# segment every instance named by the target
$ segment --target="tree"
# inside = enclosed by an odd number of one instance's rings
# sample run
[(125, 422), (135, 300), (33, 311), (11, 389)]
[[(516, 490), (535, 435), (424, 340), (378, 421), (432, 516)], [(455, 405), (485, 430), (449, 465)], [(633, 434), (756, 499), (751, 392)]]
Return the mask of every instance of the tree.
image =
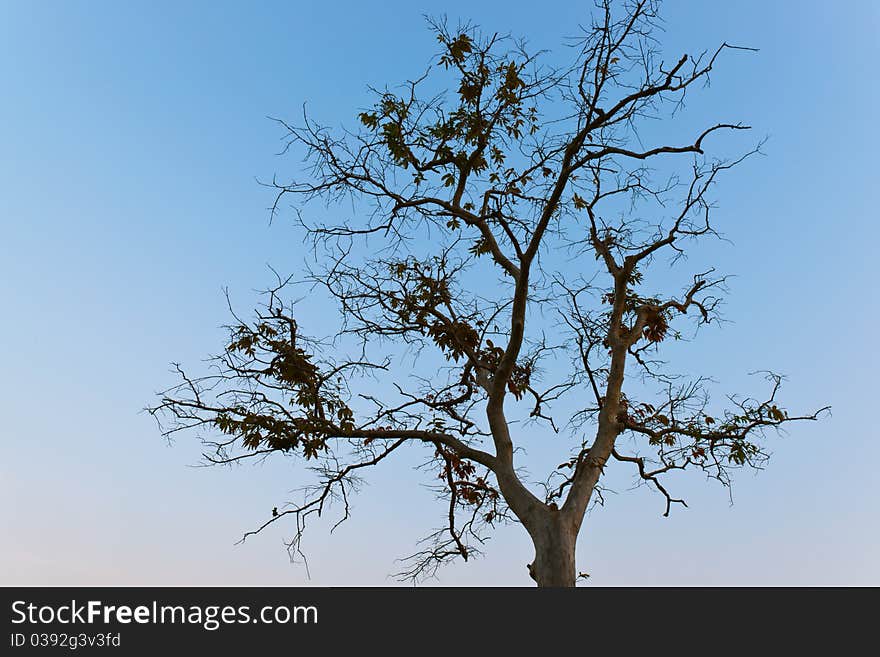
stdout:
[[(702, 55), (663, 62), (656, 37), (657, 7), (651, 0), (625, 3), (619, 13), (605, 0), (573, 49), (569, 65), (549, 66), (546, 53), (531, 53), (525, 43), (465, 25), (453, 31), (444, 20), (429, 22), (441, 49), (422, 76), (396, 89), (374, 90), (375, 105), (359, 113), (357, 130), (336, 132), (314, 122), (305, 112), (299, 124), (282, 121), (287, 148), (306, 157), (302, 176), (290, 182), (273, 181), (273, 217), (287, 198), (296, 199), (297, 216), (315, 255), (301, 278), (333, 298), (340, 311), (340, 331), (329, 340), (308, 337), (284, 294), (291, 279), (279, 280), (252, 321), (236, 320), (212, 373), (193, 378), (178, 367), (180, 380), (152, 409), (167, 436), (192, 428), (207, 431), (208, 461), (219, 464), (290, 453), (308, 461), (317, 478), (305, 488), (304, 500), (277, 511), (249, 536), (276, 522), (296, 521), (290, 549), (297, 552), (308, 520), (337, 502), (342, 521), (349, 516), (349, 496), (364, 471), (412, 446), (424, 450), (444, 504), (445, 524), (412, 559), (404, 575), (418, 579), (449, 559), (474, 556), (491, 526), (506, 521), (522, 523), (536, 549), (529, 571), (539, 586), (574, 586), (577, 576), (574, 547), (589, 505), (601, 496), (601, 478), (607, 467), (627, 467), (662, 496), (666, 516), (674, 504), (686, 504), (667, 490), (668, 474), (697, 468), (727, 487), (736, 468), (763, 466), (765, 433), (797, 420), (816, 420), (821, 412), (790, 415), (777, 400), (782, 377), (768, 372), (769, 390), (760, 398), (729, 396), (723, 409), (710, 400), (708, 378), (675, 376), (660, 356), (668, 339), (683, 340), (682, 322), (704, 325), (717, 320), (725, 279), (710, 269), (692, 276), (678, 295), (657, 292), (650, 275), (664, 259), (679, 264), (699, 240), (715, 236), (710, 194), (720, 176), (758, 151), (759, 146), (733, 158), (709, 157), (708, 144), (750, 129), (740, 122), (698, 126), (684, 142), (646, 144), (656, 119), (679, 120), (687, 91), (705, 84), (720, 57), (744, 49), (725, 43)], [(572, 438), (545, 480), (537, 486), (520, 469), (523, 439), (545, 430)], [(338, 208), (344, 202), (357, 216), (350, 221), (308, 219), (318, 204)]]

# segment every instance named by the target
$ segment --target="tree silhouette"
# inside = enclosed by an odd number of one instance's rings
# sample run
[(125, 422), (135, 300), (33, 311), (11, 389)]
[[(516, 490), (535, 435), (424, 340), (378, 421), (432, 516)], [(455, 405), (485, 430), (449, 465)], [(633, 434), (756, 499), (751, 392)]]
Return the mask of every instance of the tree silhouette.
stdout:
[[(474, 555), (492, 526), (504, 521), (521, 522), (536, 547), (529, 572), (540, 586), (573, 586), (577, 578), (574, 545), (605, 468), (626, 467), (663, 496), (665, 514), (682, 501), (668, 491), (667, 474), (697, 468), (728, 487), (733, 469), (764, 464), (763, 435), (795, 420), (816, 420), (820, 412), (791, 415), (776, 401), (782, 377), (768, 372), (769, 390), (760, 398), (729, 396), (721, 407), (710, 401), (708, 379), (676, 376), (660, 358), (665, 341), (683, 338), (679, 324), (715, 322), (725, 279), (711, 269), (691, 276), (677, 295), (656, 291), (647, 273), (665, 260), (679, 261), (700, 239), (715, 236), (710, 193), (719, 177), (758, 150), (725, 160), (706, 156), (706, 147), (722, 135), (742, 133), (748, 126), (735, 122), (698, 126), (683, 143), (644, 145), (650, 123), (680, 118), (686, 93), (703, 85), (721, 56), (741, 48), (725, 43), (713, 51), (664, 63), (659, 56), (656, 3), (645, 0), (623, 4), (618, 15), (606, 0), (572, 49), (568, 66), (550, 66), (545, 53), (531, 53), (525, 43), (465, 25), (453, 31), (444, 20), (429, 23), (441, 49), (422, 76), (395, 89), (375, 90), (375, 105), (359, 114), (357, 131), (332, 131), (305, 115), (297, 125), (281, 120), (288, 148), (306, 158), (302, 176), (290, 182), (273, 181), (273, 214), (291, 197), (314, 254), (302, 278), (330, 295), (340, 309), (339, 333), (323, 340), (307, 336), (284, 295), (289, 278), (268, 291), (267, 303), (251, 322), (237, 319), (211, 373), (194, 378), (177, 367), (181, 381), (152, 408), (166, 435), (201, 428), (213, 464), (292, 452), (309, 462), (317, 479), (306, 487), (304, 502), (278, 509), (253, 535), (274, 522), (296, 521), (290, 549), (298, 552), (307, 521), (336, 501), (342, 522), (349, 514), (349, 495), (363, 471), (414, 445), (424, 451), (444, 502), (445, 524), (410, 561), (403, 575), (419, 579), (449, 559)], [(521, 470), (525, 437), (547, 430), (571, 437), (544, 481), (532, 481)], [(309, 212), (317, 206), (355, 208), (351, 221), (309, 221)], [(540, 450), (560, 449), (558, 440)]]

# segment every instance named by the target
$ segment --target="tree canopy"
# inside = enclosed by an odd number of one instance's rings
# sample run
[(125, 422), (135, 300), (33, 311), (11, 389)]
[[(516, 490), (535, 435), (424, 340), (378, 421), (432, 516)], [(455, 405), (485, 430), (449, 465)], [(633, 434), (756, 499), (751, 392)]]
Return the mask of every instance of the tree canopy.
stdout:
[[(725, 137), (748, 134), (749, 126), (731, 119), (692, 127), (685, 141), (666, 140), (659, 120), (681, 124), (687, 96), (705, 85), (723, 57), (748, 49), (725, 43), (711, 51), (662, 59), (656, 2), (598, 2), (591, 24), (564, 51), (569, 63), (557, 66), (548, 53), (531, 51), (526, 42), (464, 24), (453, 29), (444, 19), (429, 22), (440, 51), (415, 80), (374, 91), (375, 104), (356, 112), (351, 128), (323, 127), (304, 112), (299, 122), (281, 121), (287, 150), (305, 159), (295, 179), (272, 179), (274, 216), (292, 199), (308, 248), (307, 267), (293, 276), (333, 300), (340, 314), (337, 334), (315, 337), (308, 333), (308, 315), (294, 310), (287, 294), (290, 279), (280, 278), (252, 320), (235, 319), (227, 343), (208, 373), (193, 376), (178, 366), (180, 381), (152, 408), (167, 435), (196, 429), (211, 448), (205, 458), (219, 464), (289, 453), (308, 461), (315, 475), (302, 501), (291, 502), (248, 536), (276, 522), (295, 521), (291, 550), (298, 551), (308, 519), (336, 503), (342, 520), (349, 516), (349, 495), (365, 471), (411, 445), (423, 451), (443, 505), (444, 525), (411, 560), (403, 575), (418, 579), (449, 559), (475, 555), (494, 524), (521, 522), (536, 545), (530, 572), (540, 585), (574, 585), (574, 546), (588, 506), (601, 492), (601, 476), (607, 467), (626, 467), (661, 495), (664, 515), (680, 503), (666, 480), (671, 472), (695, 468), (728, 487), (733, 470), (765, 464), (764, 435), (796, 420), (816, 420), (821, 412), (791, 413), (779, 403), (781, 375), (765, 372), (768, 385), (759, 397), (732, 395), (719, 402), (710, 398), (707, 376), (684, 377), (662, 359), (666, 344), (687, 338), (688, 328), (717, 322), (726, 279), (711, 269), (689, 273), (678, 290), (662, 290), (669, 273), (652, 277), (659, 266), (678, 261), (718, 233), (712, 219), (714, 185), (728, 171), (759, 151), (759, 146), (742, 148), (734, 158), (711, 155), (710, 146)], [(557, 466), (537, 479), (523, 473), (525, 437), (544, 430), (567, 438), (545, 444)]]

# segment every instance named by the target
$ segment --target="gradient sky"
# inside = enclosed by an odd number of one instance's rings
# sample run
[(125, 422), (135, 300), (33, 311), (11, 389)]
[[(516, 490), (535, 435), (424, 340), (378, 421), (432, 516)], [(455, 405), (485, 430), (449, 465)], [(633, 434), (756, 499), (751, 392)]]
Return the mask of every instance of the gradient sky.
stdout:
[[(279, 524), (243, 545), (234, 544), (298, 486), (298, 472), (285, 462), (225, 469), (197, 468), (200, 446), (185, 437), (169, 447), (142, 408), (171, 382), (170, 360), (194, 365), (219, 347), (228, 317), (222, 287), (244, 311), (271, 280), (267, 263), (286, 273), (302, 265), (302, 241), (285, 218), (268, 226), (269, 195), (254, 179), (291, 171), (293, 163), (276, 157), (281, 133), (265, 116), (296, 117), (304, 101), (326, 124), (341, 125), (369, 102), (365, 86), (399, 82), (419, 72), (436, 47), (422, 13), (474, 20), (488, 30), (525, 35), (536, 48), (554, 49), (584, 21), (590, 2), (475, 2), (18, 2), (0, 1), (0, 300), (0, 411), (0, 584), (386, 584), (418, 539), (439, 522), (440, 511), (413, 473), (383, 466), (356, 500), (354, 518), (331, 535), (318, 524), (305, 541), (311, 576), (289, 560), (282, 543), (291, 531)], [(757, 55), (725, 57), (695, 117), (748, 122), (769, 139), (765, 157), (750, 161), (720, 184), (718, 222), (731, 243), (711, 247), (720, 271), (736, 274), (725, 313), (732, 323), (703, 333), (686, 356), (723, 382), (738, 385), (747, 371), (769, 367), (790, 377), (783, 398), (790, 409), (803, 410), (831, 403), (834, 416), (770, 441), (773, 457), (766, 471), (736, 476), (731, 506), (726, 491), (697, 477), (680, 482), (691, 507), (662, 518), (663, 500), (644, 488), (628, 492), (624, 486), (588, 517), (579, 543), (579, 565), (597, 585), (880, 584), (877, 464), (880, 440), (875, 419), (877, 348), (870, 332), (877, 322), (877, 188), (880, 14), (877, 2), (667, 2), (664, 45), (671, 54), (711, 48), (724, 41), (761, 48)], [(482, 560), (444, 568), (435, 584), (527, 585), (531, 547), (521, 527), (499, 530)]]

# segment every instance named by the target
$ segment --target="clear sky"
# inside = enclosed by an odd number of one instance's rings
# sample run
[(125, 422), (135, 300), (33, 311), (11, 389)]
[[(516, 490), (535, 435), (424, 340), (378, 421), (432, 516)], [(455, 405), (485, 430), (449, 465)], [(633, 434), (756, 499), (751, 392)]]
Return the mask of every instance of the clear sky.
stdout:
[[(282, 542), (291, 532), (280, 524), (243, 545), (233, 544), (298, 486), (298, 471), (285, 462), (225, 469), (197, 468), (200, 446), (184, 438), (170, 447), (141, 409), (174, 380), (168, 362), (196, 363), (220, 346), (227, 315), (223, 286), (244, 311), (271, 280), (267, 263), (286, 273), (302, 265), (302, 240), (285, 218), (268, 225), (269, 194), (254, 179), (291, 170), (291, 162), (276, 157), (281, 133), (265, 116), (296, 117), (304, 101), (327, 124), (349, 123), (368, 101), (365, 87), (412, 78), (436, 49), (421, 14), (471, 19), (490, 30), (526, 36), (536, 48), (555, 48), (586, 19), (588, 4), (557, 0), (534, 2), (42, 2), (0, 1), (0, 295), (0, 447), (0, 584), (393, 584), (397, 563), (439, 519), (437, 507), (414, 475), (384, 466), (356, 500), (354, 518), (331, 535), (319, 524), (305, 541), (311, 573), (289, 562)], [(736, 477), (731, 507), (725, 490), (697, 479), (681, 482), (691, 507), (662, 518), (662, 500), (646, 489), (620, 490), (587, 519), (579, 544), (579, 565), (595, 584), (880, 584), (880, 494), (877, 481), (880, 436), (875, 418), (878, 351), (871, 332), (877, 323), (877, 191), (880, 7), (876, 2), (678, 2), (665, 3), (667, 52), (694, 52), (728, 41), (760, 48), (756, 55), (726, 57), (697, 116), (748, 122), (767, 137), (766, 157), (750, 161), (719, 186), (719, 223), (732, 244), (712, 246), (720, 271), (736, 274), (725, 313), (732, 323), (703, 333), (688, 356), (722, 381), (737, 384), (747, 371), (768, 367), (789, 375), (784, 401), (794, 410), (833, 405), (833, 418), (792, 428), (787, 437), (769, 442), (773, 457), (766, 471)], [(442, 569), (439, 584), (531, 585), (524, 566), (533, 556), (523, 529), (500, 530), (483, 559)]]

